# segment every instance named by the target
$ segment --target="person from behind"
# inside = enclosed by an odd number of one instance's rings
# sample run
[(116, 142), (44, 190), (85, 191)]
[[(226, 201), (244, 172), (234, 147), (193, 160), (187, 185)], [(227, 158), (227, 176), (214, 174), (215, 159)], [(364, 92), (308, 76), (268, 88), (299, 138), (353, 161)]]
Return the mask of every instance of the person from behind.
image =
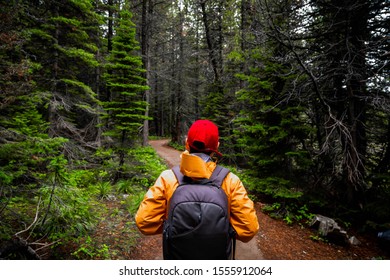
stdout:
[[(248, 242), (255, 236), (259, 229), (258, 221), (254, 205), (239, 177), (228, 170), (217, 165), (216, 159), (222, 156), (218, 150), (219, 146), (219, 136), (218, 127), (212, 122), (208, 120), (197, 120), (190, 127), (186, 141), (186, 151), (182, 152), (180, 166), (162, 172), (154, 184), (146, 193), (135, 216), (136, 225), (143, 234), (150, 235), (163, 233), (164, 259), (230, 259), (233, 250), (231, 240), (237, 239), (243, 242)], [(227, 231), (226, 235), (217, 233), (220, 231)], [(224, 224), (224, 220), (229, 224), (228, 229)], [(216, 199), (221, 202), (219, 207), (213, 207), (219, 204)], [(217, 193), (220, 188), (223, 194)], [(174, 210), (179, 214), (172, 214)], [(226, 207), (222, 204), (226, 201)], [(225, 249), (221, 248), (226, 245)]]

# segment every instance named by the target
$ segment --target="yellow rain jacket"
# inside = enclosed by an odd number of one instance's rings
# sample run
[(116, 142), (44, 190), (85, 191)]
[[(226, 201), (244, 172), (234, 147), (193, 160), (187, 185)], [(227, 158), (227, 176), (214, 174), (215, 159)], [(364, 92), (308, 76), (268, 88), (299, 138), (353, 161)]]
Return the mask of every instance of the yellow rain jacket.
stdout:
[[(149, 189), (140, 205), (135, 218), (137, 226), (143, 234), (148, 235), (163, 233), (163, 223), (167, 218), (168, 204), (170, 199), (178, 184), (177, 180), (172, 170), (165, 170), (159, 177), (153, 186)], [(244, 242), (249, 242), (258, 231), (259, 225), (253, 203), (248, 196), (246, 190), (238, 177), (234, 174), (230, 172), (225, 179), (221, 187), (225, 192), (228, 198), (230, 213), (230, 222), (237, 234), (237, 239)], [(216, 163), (211, 161), (206, 162), (200, 157), (189, 153), (186, 151), (181, 154), (181, 160), (180, 171), (186, 176), (196, 179), (205, 178), (209, 178), (216, 166)]]

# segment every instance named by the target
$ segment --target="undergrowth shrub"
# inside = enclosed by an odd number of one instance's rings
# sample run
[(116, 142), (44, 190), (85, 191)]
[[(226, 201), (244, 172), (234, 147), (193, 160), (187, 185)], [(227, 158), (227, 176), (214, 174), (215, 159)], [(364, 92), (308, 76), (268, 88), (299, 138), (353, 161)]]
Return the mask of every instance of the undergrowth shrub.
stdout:
[(124, 203), (125, 203), (126, 208), (129, 212), (131, 215), (135, 215), (138, 209), (140, 204), (142, 201), (144, 197), (144, 193), (142, 192), (136, 194), (130, 195), (126, 198)]
[(53, 186), (48, 186), (41, 189), (41, 195), (43, 199), (43, 204), (48, 206), (50, 203), (50, 208), (47, 207), (41, 226), (43, 232), (53, 239), (60, 238), (67, 235), (74, 236), (82, 235), (93, 229), (97, 222), (97, 218), (94, 214), (93, 205), (91, 202), (91, 195), (87, 190), (78, 188), (74, 186), (67, 186), (57, 187), (53, 195), (51, 194), (53, 190)]
[(297, 223), (303, 225), (307, 225), (312, 219), (314, 215), (306, 204), (299, 201), (303, 197), (303, 193), (295, 189), (291, 189), (288, 185), (292, 182), (278, 178), (268, 178), (264, 180), (260, 180), (245, 170), (240, 170), (230, 166), (228, 168), (233, 172), (238, 175), (247, 189), (250, 197), (254, 201), (259, 200), (266, 204), (262, 208), (263, 212), (267, 213), (270, 217), (283, 220), (288, 224)]
[(132, 160), (136, 162), (135, 169), (139, 175), (144, 175), (144, 177), (148, 179), (148, 182), (144, 181), (144, 183), (150, 184), (154, 182), (154, 180), (158, 177), (161, 172), (167, 168), (167, 167), (163, 162), (158, 156), (155, 151), (152, 147), (141, 147), (134, 149), (130, 150), (128, 154)]
[(98, 259), (101, 260), (105, 260), (110, 259), (109, 246), (106, 244), (100, 244), (95, 241), (89, 236), (87, 236), (83, 241), (79, 241), (79, 248), (72, 253), (71, 255), (75, 258), (81, 260), (94, 260)]
[(104, 199), (108, 199), (110, 194), (112, 191), (112, 187), (111, 183), (106, 181), (101, 181), (103, 182), (99, 182), (96, 184), (96, 188), (98, 191), (98, 198), (104, 200)]

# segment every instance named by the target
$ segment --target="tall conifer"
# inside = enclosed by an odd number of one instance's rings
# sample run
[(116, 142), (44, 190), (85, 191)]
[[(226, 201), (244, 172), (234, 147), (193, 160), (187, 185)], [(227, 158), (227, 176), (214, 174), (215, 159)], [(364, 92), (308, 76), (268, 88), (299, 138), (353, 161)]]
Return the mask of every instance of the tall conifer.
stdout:
[(146, 85), (146, 81), (141, 75), (145, 71), (142, 67), (142, 60), (138, 52), (140, 48), (138, 43), (135, 37), (136, 33), (135, 25), (132, 21), (132, 13), (124, 8), (119, 13), (112, 43), (112, 50), (107, 59), (107, 62), (105, 66), (106, 72), (104, 76), (110, 95), (110, 100), (103, 101), (103, 107), (105, 111), (104, 119), (106, 120), (107, 130), (105, 134), (115, 140), (116, 146), (119, 152), (121, 164), (123, 162), (124, 150), (132, 146), (137, 138), (145, 118), (144, 113), (147, 105), (142, 99), (143, 92), (149, 88)]

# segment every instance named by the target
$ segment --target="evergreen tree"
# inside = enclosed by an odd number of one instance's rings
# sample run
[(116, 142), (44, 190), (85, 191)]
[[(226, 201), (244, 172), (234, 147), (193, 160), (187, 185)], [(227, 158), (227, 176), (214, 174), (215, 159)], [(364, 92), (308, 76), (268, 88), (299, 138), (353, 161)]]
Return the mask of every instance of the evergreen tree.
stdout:
[(112, 50), (107, 58), (107, 62), (105, 66), (106, 72), (104, 76), (110, 95), (110, 100), (105, 100), (101, 103), (106, 113), (103, 117), (106, 121), (107, 130), (105, 134), (113, 139), (119, 156), (120, 165), (123, 165), (125, 150), (133, 146), (139, 135), (139, 133), (145, 118), (144, 114), (147, 104), (142, 99), (143, 92), (148, 89), (146, 82), (142, 75), (145, 70), (142, 67), (142, 58), (138, 55), (139, 45), (135, 38), (136, 32), (135, 26), (132, 20), (132, 13), (124, 7), (119, 13), (112, 44)]
[(303, 186), (307, 184), (308, 170), (310, 163), (307, 152), (302, 148), (309, 131), (304, 115), (304, 109), (292, 98), (287, 98), (293, 94), (293, 83), (297, 77), (288, 73), (290, 67), (271, 61), (276, 57), (272, 55), (262, 56), (257, 53), (256, 58), (261, 60), (262, 67), (252, 68), (250, 75), (237, 75), (248, 83), (247, 88), (238, 92), (238, 99), (244, 104), (237, 122), (239, 126), (236, 130), (237, 141), (247, 158), (246, 166), (254, 177), (258, 178), (254, 191), (284, 199), (293, 197), (299, 197), (302, 193), (296, 192), (297, 186)]
[[(1, 62), (0, 74), (1, 106), (0, 129), (0, 218), (1, 224), (0, 239), (9, 245), (1, 248), (1, 254), (7, 251), (7, 247), (19, 251), (26, 251), (30, 240), (24, 240), (23, 232), (32, 239), (44, 236), (50, 238), (79, 226), (78, 230), (84, 230), (89, 218), (87, 206), (83, 215), (73, 215), (80, 205), (74, 189), (69, 187), (67, 170), (69, 159), (85, 157), (84, 153), (76, 153), (85, 149), (81, 146), (94, 139), (93, 129), (89, 130), (90, 123), (95, 117), (96, 99), (90, 85), (94, 85), (94, 69), (97, 65), (94, 55), (99, 26), (90, 1), (1, 1), (0, 6), (2, 25), (0, 31), (1, 44), (0, 53)], [(75, 145), (61, 136), (67, 136), (79, 145)]]
[(23, 23), (27, 25), (24, 34), (26, 41), (23, 50), (27, 57), (37, 65), (37, 69), (34, 73), (33, 79), (36, 84), (36, 90), (39, 95), (45, 98), (45, 105), (46, 111), (42, 112), (45, 116), (50, 125), (48, 134), (53, 137), (58, 136), (66, 137), (81, 145), (72, 147), (80, 149), (79, 153), (74, 149), (67, 155), (74, 158), (83, 157), (85, 152), (82, 146), (86, 147), (96, 140), (98, 130), (90, 128), (96, 124), (98, 109), (96, 94), (93, 88), (97, 89), (95, 71), (99, 64), (95, 57), (99, 40), (99, 28), (100, 18), (94, 11), (91, 1), (87, 0), (79, 1), (48, 1), (35, 3), (28, 0), (24, 5), (30, 11), (22, 14)]
[[(280, 42), (274, 39), (269, 31), (267, 24), (266, 9), (257, 16), (246, 20), (246, 24), (252, 24), (255, 29), (254, 35), (241, 39), (246, 42), (240, 46), (245, 48), (240, 52), (232, 53), (232, 58), (242, 63), (242, 68), (245, 72), (236, 74), (243, 81), (246, 87), (236, 93), (242, 108), (236, 122), (237, 126), (235, 132), (236, 141), (246, 158), (246, 166), (254, 177), (258, 179), (254, 188), (256, 192), (284, 199), (301, 197), (302, 193), (295, 190), (307, 184), (310, 162), (305, 146), (305, 142), (310, 132), (305, 111), (295, 91), (296, 85), (300, 83), (300, 79), (292, 70), (295, 65), (289, 54), (289, 50)], [(273, 18), (278, 28), (282, 29), (293, 24), (290, 15), (292, 5), (275, 5), (266, 6), (273, 11)], [(265, 7), (256, 7), (260, 9)]]

